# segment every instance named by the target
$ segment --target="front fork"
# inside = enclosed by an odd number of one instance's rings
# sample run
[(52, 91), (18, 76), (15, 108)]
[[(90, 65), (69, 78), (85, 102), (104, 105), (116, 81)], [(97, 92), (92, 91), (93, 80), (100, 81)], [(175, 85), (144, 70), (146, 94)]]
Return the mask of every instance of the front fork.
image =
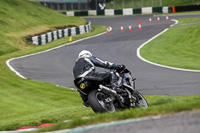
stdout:
[(129, 97), (130, 103), (130, 107), (135, 107), (136, 99), (130, 92), (130, 91), (126, 89), (127, 92)]

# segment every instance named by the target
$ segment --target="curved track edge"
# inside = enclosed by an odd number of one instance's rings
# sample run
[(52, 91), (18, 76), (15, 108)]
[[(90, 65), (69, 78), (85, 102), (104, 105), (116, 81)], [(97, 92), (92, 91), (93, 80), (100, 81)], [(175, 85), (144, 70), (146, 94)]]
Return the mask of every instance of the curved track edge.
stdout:
[[(145, 45), (151, 41), (167, 31), (168, 31), (169, 28), (168, 28), (164, 29), (164, 30), (153, 37), (149, 39), (149, 40), (145, 42), (141, 45), (139, 46), (141, 47), (137, 48), (137, 54), (138, 58), (147, 63), (161, 67), (167, 68), (170, 69), (182, 71), (195, 72), (200, 72), (200, 70), (196, 70), (186, 69), (178, 68), (165, 65), (160, 64), (153, 62), (150, 61), (144, 58), (140, 55), (140, 49)], [(176, 20), (172, 19), (172, 21), (176, 22), (172, 25), (169, 27), (172, 27), (178, 23), (178, 20)]]

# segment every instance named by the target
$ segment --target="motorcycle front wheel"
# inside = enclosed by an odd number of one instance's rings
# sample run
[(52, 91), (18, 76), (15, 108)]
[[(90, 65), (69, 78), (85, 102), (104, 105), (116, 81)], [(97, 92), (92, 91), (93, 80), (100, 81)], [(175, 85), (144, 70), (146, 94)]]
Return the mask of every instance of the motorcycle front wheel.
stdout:
[(136, 93), (137, 101), (136, 102), (136, 106), (140, 108), (148, 108), (148, 104), (146, 100), (143, 96), (142, 94), (137, 91), (134, 93)]
[(105, 100), (110, 98), (105, 94), (103, 92), (96, 90), (94, 90), (90, 92), (88, 96), (88, 101), (91, 107), (95, 113), (101, 113), (108, 112), (112, 113), (115, 112), (115, 107), (112, 100), (110, 101), (106, 100), (108, 101)]

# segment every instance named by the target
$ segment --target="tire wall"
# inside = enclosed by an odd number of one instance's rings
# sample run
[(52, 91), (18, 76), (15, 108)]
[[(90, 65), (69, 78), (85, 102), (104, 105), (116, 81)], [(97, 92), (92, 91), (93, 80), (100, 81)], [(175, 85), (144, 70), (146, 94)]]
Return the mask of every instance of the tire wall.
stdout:
[(86, 25), (82, 25), (78, 27), (74, 27), (70, 28), (62, 29), (55, 31), (49, 32), (45, 34), (39, 35), (38, 36), (26, 37), (26, 41), (30, 42), (36, 45), (43, 45), (49, 42), (65, 37), (73, 36), (86, 33), (91, 32), (91, 22), (90, 22)]
[(178, 12), (191, 11), (200, 11), (200, 5), (190, 5), (186, 6), (176, 6), (175, 8), (177, 13)]

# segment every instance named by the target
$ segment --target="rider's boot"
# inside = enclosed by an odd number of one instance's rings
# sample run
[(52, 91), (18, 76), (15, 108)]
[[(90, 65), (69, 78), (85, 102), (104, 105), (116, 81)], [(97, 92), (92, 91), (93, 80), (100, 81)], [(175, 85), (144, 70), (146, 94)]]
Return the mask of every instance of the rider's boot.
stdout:
[(118, 77), (113, 73), (110, 74), (112, 74), (111, 83), (112, 89), (114, 90), (119, 94), (120, 93), (122, 93), (127, 92), (121, 89), (120, 88), (117, 81), (118, 81)]
[(84, 93), (79, 92), (83, 102), (84, 107), (90, 107), (88, 100), (88, 96), (83, 94)]

